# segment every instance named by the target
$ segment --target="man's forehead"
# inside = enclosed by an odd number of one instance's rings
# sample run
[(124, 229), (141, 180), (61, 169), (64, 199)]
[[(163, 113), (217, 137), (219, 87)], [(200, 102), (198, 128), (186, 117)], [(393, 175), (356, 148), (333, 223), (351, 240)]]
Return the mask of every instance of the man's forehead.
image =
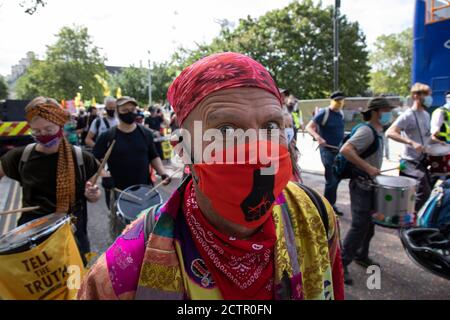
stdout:
[(191, 113), (186, 119), (186, 121), (206, 120), (208, 121), (220, 119), (222, 116), (224, 120), (237, 117), (237, 111), (241, 116), (246, 113), (249, 115), (256, 115), (255, 112), (258, 112), (258, 108), (268, 116), (278, 115), (282, 116), (282, 110), (279, 100), (272, 94), (263, 89), (255, 88), (235, 88), (231, 89), (226, 89), (218, 91), (207, 96)]

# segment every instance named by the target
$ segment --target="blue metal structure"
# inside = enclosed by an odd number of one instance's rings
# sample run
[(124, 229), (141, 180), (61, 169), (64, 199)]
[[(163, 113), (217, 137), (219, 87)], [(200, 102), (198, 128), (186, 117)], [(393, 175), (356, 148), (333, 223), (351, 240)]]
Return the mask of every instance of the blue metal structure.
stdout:
[(434, 107), (445, 105), (445, 92), (450, 89), (450, 0), (416, 0), (415, 16), (414, 23), (413, 50), (412, 83), (419, 82), (427, 84), (431, 86), (433, 93)]

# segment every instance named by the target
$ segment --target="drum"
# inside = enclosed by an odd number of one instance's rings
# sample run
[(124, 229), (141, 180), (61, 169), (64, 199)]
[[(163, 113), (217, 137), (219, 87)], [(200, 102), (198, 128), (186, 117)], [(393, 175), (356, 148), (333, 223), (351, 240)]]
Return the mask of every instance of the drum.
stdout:
[(135, 185), (129, 187), (121, 192), (118, 197), (116, 203), (116, 214), (118, 218), (123, 225), (127, 225), (136, 219), (142, 211), (151, 207), (162, 203), (162, 199), (159, 193), (155, 189), (151, 193), (147, 193), (154, 187), (149, 185)]
[(428, 162), (430, 166), (430, 172), (432, 176), (446, 176), (450, 174), (450, 145), (437, 144), (433, 144), (426, 147), (426, 152), (428, 155)]
[(84, 271), (83, 262), (74, 237), (70, 217), (61, 215), (51, 214), (35, 220), (14, 229), (0, 237), (0, 293), (0, 298), (5, 299), (46, 300), (61, 299), (75, 299), (78, 287), (76, 283), (72, 288), (68, 283), (71, 276), (75, 273), (75, 282), (79, 284)]
[(375, 180), (376, 184), (375, 189), (375, 211), (372, 217), (373, 222), (381, 226), (392, 228), (397, 228), (410, 226), (414, 224), (414, 219), (416, 192), (418, 181), (414, 179), (406, 177), (378, 176)]

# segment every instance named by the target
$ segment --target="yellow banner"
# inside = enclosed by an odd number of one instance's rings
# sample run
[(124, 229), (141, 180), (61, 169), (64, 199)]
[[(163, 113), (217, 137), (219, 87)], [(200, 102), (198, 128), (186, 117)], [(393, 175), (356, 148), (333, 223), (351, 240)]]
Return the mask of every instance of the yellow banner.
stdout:
[(6, 255), (0, 255), (0, 298), (7, 300), (70, 300), (75, 299), (80, 283), (85, 271), (83, 265), (81, 257), (79, 252), (69, 223), (65, 223), (58, 230), (42, 243), (28, 251)]

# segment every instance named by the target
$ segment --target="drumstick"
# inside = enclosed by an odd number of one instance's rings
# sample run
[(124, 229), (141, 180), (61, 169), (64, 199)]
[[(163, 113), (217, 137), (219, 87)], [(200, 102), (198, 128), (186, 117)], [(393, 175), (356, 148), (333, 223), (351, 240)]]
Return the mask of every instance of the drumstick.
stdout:
[(38, 206), (34, 206), (36, 207), (28, 207), (17, 209), (1, 212), (0, 211), (0, 215), (7, 215), (22, 212), (28, 212), (36, 210), (41, 208)]
[(317, 150), (321, 147), (329, 148), (332, 149), (340, 151), (338, 150), (340, 150), (339, 147), (333, 146), (328, 144), (325, 144), (321, 145), (317, 145), (319, 146), (315, 149)]
[(114, 140), (113, 140), (104, 157), (97, 172), (94, 176), (91, 182), (92, 182), (92, 185), (95, 185), (99, 177), (107, 162), (111, 154), (111, 153), (116, 141)]
[(380, 171), (381, 173), (397, 170), (404, 171), (406, 168), (406, 164), (404, 162), (400, 162), (399, 166), (398, 166), (394, 168), (384, 170)]
[(127, 196), (131, 198), (133, 198), (139, 201), (142, 201), (142, 199), (134, 195), (119, 189), (118, 188), (114, 188), (115, 191), (121, 193), (122, 193)]
[[(163, 180), (158, 184), (147, 192), (145, 195), (146, 196), (147, 196), (152, 192), (158, 188), (163, 184), (165, 179)], [(184, 169), (182, 168), (180, 168), (178, 169), (169, 176), (169, 178), (171, 178), (176, 174), (182, 170)]]

